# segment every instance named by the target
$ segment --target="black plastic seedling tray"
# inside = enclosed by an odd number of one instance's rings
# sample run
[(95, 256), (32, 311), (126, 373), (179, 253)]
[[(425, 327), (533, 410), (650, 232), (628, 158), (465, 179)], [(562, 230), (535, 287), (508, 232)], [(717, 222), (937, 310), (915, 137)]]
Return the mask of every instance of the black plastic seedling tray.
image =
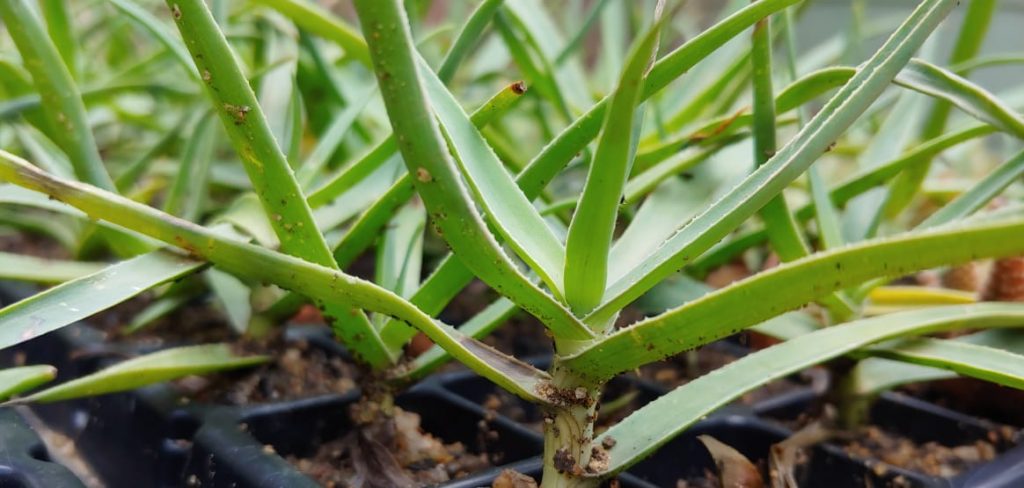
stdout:
[[(810, 409), (817, 396), (808, 388), (800, 388), (767, 398), (750, 405), (730, 405), (692, 426), (646, 459), (628, 470), (629, 479), (640, 486), (674, 486), (677, 480), (697, 477), (714, 468), (714, 462), (696, 437), (709, 435), (735, 448), (754, 462), (766, 462), (770, 446), (788, 437), (793, 432), (774, 420), (791, 420)], [(1009, 448), (995, 459), (952, 478), (940, 478), (889, 466), (881, 468), (878, 461), (852, 457), (836, 444), (824, 443), (810, 450), (810, 460), (797, 471), (801, 486), (834, 488), (893, 487), (938, 487), (959, 488), (1024, 487), (1024, 444)], [(968, 444), (976, 440), (991, 440), (990, 433), (999, 429), (998, 425), (901, 394), (886, 393), (873, 406), (871, 417), (874, 424), (921, 442), (933, 441), (949, 446)], [(441, 387), (463, 398), (466, 405), (481, 405), (489, 395), (498, 394), (498, 390), (486, 380), (468, 372), (457, 372), (435, 377)], [(666, 389), (635, 378), (624, 377), (616, 380), (621, 385), (626, 382), (639, 391), (637, 401), (640, 406), (664, 393)], [(523, 402), (518, 406), (529, 420), (539, 415), (535, 406)]]
[(75, 488), (84, 486), (74, 474), (63, 466), (51, 461), (42, 440), (17, 411), (11, 407), (0, 408), (0, 488)]
[[(864, 477), (876, 482), (880, 479), (891, 486), (914, 486), (964, 488), (1024, 487), (1024, 443), (1012, 446), (1013, 442), (991, 434), (999, 432), (1005, 427), (896, 392), (883, 393), (873, 406), (870, 415), (872, 424), (889, 431), (903, 435), (920, 443), (933, 442), (947, 446), (966, 445), (983, 439), (1006, 449), (994, 459), (951, 478), (942, 478), (888, 466), (882, 466), (875, 460), (851, 457), (840, 447), (831, 443), (824, 443), (815, 449), (816, 455), (844, 459), (844, 463), (859, 465), (870, 474)], [(811, 391), (796, 391), (774, 401), (772, 408), (760, 410), (760, 414), (767, 418), (790, 420), (809, 410), (816, 399)], [(878, 476), (875, 472), (885, 472), (884, 476)]]
[[(321, 443), (342, 437), (351, 427), (347, 409), (358, 397), (358, 392), (242, 407), (184, 404), (169, 387), (159, 385), (134, 391), (31, 407), (47, 425), (73, 438), (80, 453), (107, 486), (202, 487), (297, 487), (317, 485), (281, 456), (311, 454)], [(442, 485), (451, 488), (487, 486), (507, 467), (539, 478), (543, 437), (535, 429), (540, 414), (534, 405), (519, 403), (521, 414), (514, 420), (483, 408), (490, 394), (501, 394), (491, 383), (469, 372), (459, 371), (431, 376), (397, 399), (398, 405), (421, 415), (423, 428), (447, 442), (461, 442), (474, 452), (489, 452), (496, 467)], [(789, 420), (809, 410), (816, 399), (810, 389), (797, 389), (748, 405), (731, 405), (694, 425), (618, 478), (619, 486), (634, 488), (675, 486), (676, 480), (700, 477), (715, 466), (697, 436), (706, 433), (732, 446), (756, 462), (764, 462), (770, 447), (792, 433), (773, 419)], [(890, 467), (878, 470), (877, 461), (853, 458), (840, 447), (826, 442), (811, 450), (809, 461), (798, 470), (801, 486), (821, 487), (906, 486), (966, 488), (1024, 486), (1024, 446), (1011, 447), (994, 460), (948, 480)], [(871, 414), (874, 423), (917, 440), (956, 445), (986, 438), (996, 425), (904, 395), (886, 394), (876, 404)], [(89, 373), (131, 352), (102, 342), (99, 333), (84, 324), (77, 324), (0, 352), (0, 364), (10, 364), (16, 352), (28, 362), (56, 365), (61, 381)], [(5, 443), (0, 448), (16, 449), (9, 457), (15, 471), (0, 463), (0, 487), (76, 486), (77, 480), (64, 468), (47, 461), (37, 437), (23, 447)], [(637, 407), (663, 394), (665, 389), (628, 376), (609, 383), (608, 397), (635, 390)], [(293, 328), (288, 332), (336, 355), (345, 352), (323, 329)], [(65, 484), (45, 483), (45, 476), (71, 476)], [(0, 287), (0, 302), (12, 299)]]

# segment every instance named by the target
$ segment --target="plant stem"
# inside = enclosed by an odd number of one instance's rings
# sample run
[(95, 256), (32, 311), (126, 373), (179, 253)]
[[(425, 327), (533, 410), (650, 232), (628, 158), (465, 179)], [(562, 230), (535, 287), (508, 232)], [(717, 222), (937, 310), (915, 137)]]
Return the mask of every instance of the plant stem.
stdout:
[(544, 443), (542, 488), (571, 488), (597, 487), (599, 479), (583, 477), (589, 471), (603, 471), (602, 453), (595, 454), (591, 451), (594, 421), (601, 388), (592, 384), (585, 384), (557, 362), (552, 367), (551, 395), (555, 404), (545, 410), (544, 423)]

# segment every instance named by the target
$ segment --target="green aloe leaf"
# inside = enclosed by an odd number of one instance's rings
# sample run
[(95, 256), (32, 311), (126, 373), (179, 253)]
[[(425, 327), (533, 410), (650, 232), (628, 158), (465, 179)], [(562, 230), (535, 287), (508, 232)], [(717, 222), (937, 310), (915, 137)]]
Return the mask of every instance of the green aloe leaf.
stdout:
[(706, 179), (698, 177), (688, 182), (680, 178), (670, 178), (658, 185), (642, 203), (623, 233), (616, 241), (609, 255), (609, 276), (611, 280), (616, 280), (634, 267), (648, 254), (653, 251), (674, 233), (676, 229), (700, 212), (706, 205), (710, 204), (715, 185)]
[[(809, 256), (780, 266), (711, 293), (658, 316), (647, 319), (617, 332), (563, 362), (581, 374), (603, 378), (712, 341), (749, 327), (835, 291), (849, 287), (879, 276), (897, 276), (911, 271), (987, 257), (1016, 255), (1024, 251), (1024, 219), (1007, 219), (1000, 222), (941, 227), (931, 231), (909, 233), (887, 239), (870, 241)], [(781, 289), (787, 290), (783, 296), (773, 292)], [(771, 300), (757, 299), (766, 296), (777, 297)]]
[(131, 334), (140, 331), (153, 324), (159, 319), (184, 306), (190, 301), (196, 298), (196, 294), (192, 293), (169, 293), (164, 296), (156, 299), (135, 315), (129, 323), (125, 325), (121, 331), (125, 334)]
[[(988, 375), (987, 371), (996, 371), (995, 375), (1004, 376), (1003, 383), (1016, 381), (1012, 374), (1006, 375), (1000, 371), (1017, 364), (1019, 369), (1020, 354), (1024, 353), (1024, 336), (1017, 331), (994, 329), (946, 340), (919, 338), (907, 340), (899, 340), (865, 349), (864, 353), (879, 357), (870, 357), (860, 360), (847, 376), (843, 384), (849, 394), (868, 397), (901, 385), (958, 377), (958, 371), (966, 371), (980, 366), (982, 370), (976, 374), (963, 373), (970, 376)], [(912, 346), (905, 352), (912, 357), (903, 357), (903, 344)], [(933, 364), (938, 367), (926, 366), (922, 364)], [(903, 360), (913, 360), (912, 364)]]
[(623, 203), (629, 204), (634, 203), (651, 192), (655, 188), (667, 179), (685, 172), (703, 163), (720, 150), (730, 145), (744, 140), (748, 134), (736, 134), (721, 139), (716, 143), (708, 143), (698, 147), (686, 147), (652, 165), (629, 180), (626, 185), (623, 197)]
[[(987, 303), (965, 306), (939, 307), (860, 320), (820, 330), (749, 355), (678, 388), (641, 408), (594, 440), (594, 445), (614, 444), (609, 453), (609, 467), (595, 476), (606, 476), (623, 470), (649, 454), (690, 425), (744, 393), (770, 381), (882, 340), (903, 336), (969, 328), (1024, 327), (1024, 305)], [(1012, 373), (1019, 381), (1024, 380), (1024, 370)], [(608, 438), (614, 439), (613, 443), (604, 442)]]
[(635, 149), (633, 136), (643, 119), (644, 110), (638, 110), (645, 73), (652, 59), (656, 55), (663, 22), (659, 12), (665, 5), (658, 3), (659, 16), (654, 24), (632, 47), (615, 89), (611, 96), (602, 131), (581, 196), (568, 231), (564, 262), (565, 276), (564, 287), (566, 301), (577, 315), (583, 315), (599, 304), (605, 290), (609, 265), (608, 258), (618, 212), (619, 201), (631, 170)]
[(93, 396), (129, 390), (190, 375), (199, 375), (254, 366), (271, 360), (266, 356), (238, 356), (229, 344), (209, 344), (173, 348), (127, 360), (101, 370), (95, 373), (60, 384), (16, 400), (17, 403), (47, 403), (88, 396)]
[(203, 1), (185, 0), (177, 2), (168, 2), (175, 20), (212, 99), (214, 107), (252, 182), (253, 187), (263, 204), (284, 251), (324, 264), (332, 262), (329, 250), (318, 230), (285, 156), (279, 148), (253, 91), (224, 36)]
[(798, 177), (875, 101), (933, 30), (955, 5), (955, 0), (933, 0), (921, 3), (894, 34), (856, 74), (797, 135), (765, 164), (761, 166), (708, 210), (685, 226), (635, 270), (611, 286), (603, 303), (585, 319), (587, 323), (603, 323), (618, 310), (721, 240)]
[[(960, 64), (976, 57), (980, 52), (997, 9), (998, 0), (976, 0), (968, 3), (963, 20), (949, 59), (949, 65)], [(930, 161), (910, 169), (899, 177), (891, 187), (890, 194), (883, 210), (889, 215), (895, 215), (897, 211), (905, 207), (919, 189), (928, 173)], [(925, 122), (921, 130), (920, 139), (931, 139), (943, 134), (953, 107), (949, 101), (935, 100), (924, 118)], [(957, 74), (966, 78), (970, 72), (970, 68)]]
[[(422, 250), (426, 218), (425, 211), (421, 201), (414, 199), (394, 213), (378, 246), (375, 282), (403, 297), (409, 297), (419, 286), (423, 255)], [(400, 348), (403, 344), (391, 345)]]
[(202, 268), (205, 264), (165, 251), (155, 251), (104, 268), (96, 272), (59, 285), (0, 309), (0, 349), (17, 344), (76, 322), (140, 294), (153, 287), (192, 273)]
[[(537, 387), (549, 376), (535, 368), (495, 350), (436, 320), (399, 296), (372, 283), (353, 277), (342, 272), (245, 242), (177, 218), (124, 197), (89, 186), (61, 179), (40, 171), (26, 161), (0, 149), (0, 180), (9, 181), (60, 199), (97, 219), (128, 228), (135, 228), (154, 238), (184, 249), (192, 255), (209, 261), (221, 269), (254, 282), (272, 283), (324, 303), (351, 301), (360, 304), (369, 310), (401, 319), (422, 332), (469, 368), (522, 398), (542, 404), (548, 401), (538, 393)], [(8, 346), (3, 341), (0, 334), (0, 347)]]
[(1024, 152), (1020, 152), (976, 183), (971, 188), (931, 215), (920, 224), (918, 228), (927, 228), (950, 223), (974, 212), (981, 208), (1005, 190), (1009, 185), (1018, 180), (1024, 172)]
[[(1024, 137), (1024, 117), (1001, 101), (997, 97), (978, 85), (950, 71), (915, 57), (894, 79), (894, 83), (905, 88), (919, 92), (950, 104), (979, 120), (1017, 137)], [(811, 94), (816, 96), (842, 85), (858, 73), (858, 69), (846, 67), (829, 67), (808, 75), (792, 84), (780, 95), (778, 104), (788, 106), (801, 103)], [(939, 133), (932, 138), (940, 137)]]
[(427, 97), (452, 148), (454, 156), (469, 186), (493, 227), (508, 244), (515, 250), (517, 255), (531, 266), (557, 295), (561, 290), (561, 272), (565, 257), (561, 243), (536, 209), (519, 189), (505, 167), (455, 99), (425, 63), (421, 59), (419, 72), (425, 87)]
[(977, 56), (967, 60), (949, 66), (948, 69), (960, 76), (967, 77), (969, 73), (977, 69), (995, 67), (1007, 65), (1013, 65), (1024, 64), (1024, 56), (1017, 54), (996, 54), (998, 55)]
[(222, 308), (233, 330), (240, 334), (244, 334), (248, 327), (252, 313), (251, 296), (251, 288), (237, 278), (214, 268), (206, 271), (203, 275), (213, 294), (217, 304)]
[[(996, 129), (989, 125), (980, 125), (947, 134), (923, 143), (896, 159), (859, 172), (830, 189), (829, 194), (833, 205), (840, 208), (855, 197), (874, 187), (884, 184), (908, 167), (925, 162), (931, 157), (959, 144), (995, 133)], [(747, 249), (768, 240), (766, 232), (761, 229), (741, 234), (728, 242), (717, 246), (700, 257), (691, 265), (691, 269), (700, 274), (729, 261)], [(813, 205), (809, 204), (800, 208), (795, 212), (798, 219), (802, 221), (811, 218), (816, 210)]]
[(105, 263), (48, 259), (31, 256), (10, 253), (0, 252), (0, 279), (36, 282), (41, 283), (59, 283), (75, 279), (98, 272), (107, 266)]
[(273, 8), (290, 19), (303, 29), (313, 34), (336, 43), (345, 50), (346, 54), (369, 68), (371, 66), (369, 53), (365, 41), (358, 35), (358, 31), (312, 2), (304, 0), (255, 0), (255, 2)]
[(525, 276), (502, 250), (488, 229), (463, 183), (457, 166), (448, 153), (445, 141), (427, 103), (427, 97), (417, 69), (418, 62), (403, 8), (391, 0), (377, 2), (357, 1), (356, 5), (373, 55), (375, 69), (389, 116), (404, 161), (433, 222), (461, 261), (486, 283), (499, 290), (522, 308), (540, 319), (561, 339), (575, 340), (588, 339), (592, 334), (569, 310)]
[(12, 368), (0, 369), (0, 401), (5, 400), (12, 396), (31, 389), (48, 382), (54, 379), (57, 371), (54, 367), (47, 365), (34, 365)]
[[(412, 177), (405, 173), (356, 220), (334, 248), (334, 257), (340, 268), (346, 268), (375, 241), (380, 231), (397, 208), (406, 203), (414, 192)], [(435, 316), (448, 301), (472, 279), (473, 275), (460, 261), (449, 255), (438, 266), (435, 272), (411, 298), (411, 302), (429, 314)], [(365, 175), (356, 175), (372, 168), (379, 168), (378, 164), (372, 161), (377, 158), (394, 159), (399, 157), (393, 136), (388, 136), (366, 155), (350, 166), (335, 179), (310, 196), (309, 201), (314, 207), (324, 198), (336, 198), (348, 194), (352, 186), (365, 179)], [(481, 128), (506, 113), (525, 92), (525, 87), (518, 82), (505, 87), (481, 106), (470, 117), (476, 127)], [(397, 320), (389, 320), (380, 331), (384, 341), (390, 344), (404, 343), (415, 334), (416, 330)], [(280, 320), (292, 315), (301, 303), (300, 297), (290, 294), (275, 304), (265, 315), (270, 318)], [(392, 164), (382, 159), (380, 164)]]
[(70, 6), (68, 0), (43, 0), (38, 3), (46, 23), (49, 35), (72, 76), (77, 76), (79, 72), (78, 45), (71, 23)]
[(945, 369), (989, 382), (1024, 390), (1024, 356), (992, 347), (974, 344), (962, 341), (921, 338), (910, 338), (895, 341), (867, 349), (866, 354), (908, 363)]
[(156, 17), (132, 1), (126, 0), (108, 0), (113, 6), (148, 32), (173, 55), (175, 59), (188, 74), (197, 82), (201, 79), (184, 44), (173, 36)]
[(80, 91), (59, 53), (27, 0), (0, 1), (0, 16), (25, 61), (25, 66), (31, 74), (36, 89), (41, 96), (42, 105), (51, 129), (50, 135), (68, 155), (79, 179), (104, 189), (114, 189), (114, 184), (104, 166), (89, 124)]
[[(518, 309), (515, 304), (505, 298), (501, 298), (489, 305), (459, 327), (459, 331), (467, 336), (477, 338), (485, 337), (495, 329), (507, 321)], [(438, 367), (444, 364), (451, 358), (450, 354), (441, 347), (435, 345), (419, 356), (412, 363), (411, 368), (401, 374), (401, 378), (406, 381), (419, 379), (434, 371)]]
[(915, 90), (946, 101), (981, 121), (992, 125), (1007, 133), (1024, 139), (1024, 118), (988, 91), (952, 72), (919, 59), (913, 59), (897, 78), (897, 82)]
[[(306, 199), (284, 154), (275, 140), (270, 126), (231, 48), (203, 0), (168, 0), (167, 4), (187, 46), (225, 129), (242, 162), (284, 251), (315, 263), (337, 268), (331, 252), (318, 228)], [(375, 367), (390, 365), (394, 359), (384, 346), (372, 324), (363, 312), (355, 308), (346, 300), (336, 303), (325, 303), (326, 315), (332, 319), (335, 331), (357, 358)], [(288, 2), (289, 8), (302, 5)]]
[[(688, 71), (730, 39), (736, 36), (760, 19), (800, 1), (796, 0), (759, 0), (729, 16), (661, 58), (653, 65), (645, 81), (641, 99), (646, 100)], [(538, 154), (532, 160), (516, 180), (528, 198), (536, 198), (551, 179), (598, 135), (610, 100), (606, 97), (592, 107), (565, 129)]]
[(476, 8), (463, 25), (437, 71), (438, 78), (446, 84), (452, 80), (458, 67), (481, 37), (499, 7), (503, 4), (504, 0), (484, 0)]

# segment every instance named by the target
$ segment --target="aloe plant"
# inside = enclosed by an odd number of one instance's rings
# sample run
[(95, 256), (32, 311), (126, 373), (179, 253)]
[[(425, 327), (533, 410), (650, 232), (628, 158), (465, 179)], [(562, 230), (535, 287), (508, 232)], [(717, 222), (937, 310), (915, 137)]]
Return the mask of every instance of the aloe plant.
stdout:
[[(189, 107), (203, 107), (197, 130), (162, 209), (115, 193), (130, 182), (95, 177), (105, 168), (81, 124), (58, 144), (75, 170), (0, 151), (1, 200), (96, 221), (111, 233), (159, 249), (106, 268), (94, 263), (61, 263), (49, 281), (77, 278), (0, 312), (0, 348), (68, 324), (163, 282), (207, 268), (229, 274), (246, 286), (273, 285), (283, 290), (268, 309), (249, 311), (259, 325), (281, 323), (305, 300), (317, 304), (354, 357), (368, 368), (365, 400), (390, 405), (390, 396), (450, 357), (546, 412), (543, 486), (594, 486), (637, 462), (708, 413), (766, 382), (842, 355), (876, 356), (918, 366), (933, 366), (1015, 387), (1024, 386), (1020, 355), (1004, 350), (998, 362), (982, 359), (995, 335), (960, 341), (912, 338), (946, 330), (1010, 328), (1024, 325), (1024, 306), (1007, 303), (976, 303), (923, 307), (877, 316), (864, 316), (861, 305), (887, 279), (930, 268), (1024, 253), (1024, 221), (1016, 211), (979, 212), (1022, 174), (1024, 157), (1014, 155), (917, 226), (902, 224), (903, 200), (874, 208), (871, 228), (851, 239), (839, 227), (846, 205), (871, 189), (890, 184), (895, 196), (919, 183), (916, 175), (937, 153), (994, 132), (1020, 139), (1024, 122), (1014, 107), (964, 78), (967, 67), (941, 67), (914, 57), (958, 2), (954, 0), (924, 0), (887, 33), (886, 41), (858, 67), (818, 66), (803, 74), (791, 49), (786, 78), (773, 60), (776, 45), (790, 43), (795, 0), (732, 2), (721, 20), (664, 54), (660, 50), (674, 32), (675, 2), (643, 3), (644, 25), (618, 61), (607, 61), (617, 72), (595, 96), (586, 86), (577, 54), (593, 13), (573, 36), (559, 36), (555, 22), (537, 2), (484, 2), (467, 18), (444, 56), (435, 56), (399, 0), (355, 0), (362, 36), (342, 19), (302, 0), (259, 0), (298, 26), (317, 81), (333, 101), (319, 128), (301, 128), (304, 108), (312, 124), (322, 108), (306, 104), (290, 76), (275, 77), (273, 62), (262, 65), (290, 102), (265, 98), (219, 18), (200, 0), (167, 0), (167, 9), (183, 41), (179, 43), (154, 16), (128, 2), (111, 1), (116, 10), (152, 34), (201, 92)], [(603, 385), (614, 376), (753, 327), (789, 339), (673, 390), (597, 436), (593, 427)], [(890, 132), (872, 133), (868, 150), (892, 160), (875, 161), (832, 189), (818, 162), (853, 130), (887, 114), (883, 98), (907, 90), (972, 117), (977, 125), (945, 131), (941, 124), (922, 132), (922, 142), (904, 153)], [(488, 24), (530, 86), (531, 116), (521, 117), (545, 144), (530, 158), (501, 120), (525, 89), (514, 82), (470, 115), (456, 91), (459, 68), (483, 38)], [(627, 325), (617, 323), (624, 309), (681, 272), (696, 276), (766, 241), (785, 263)], [(544, 372), (479, 341), (519, 308), (546, 326), (557, 349), (550, 369)], [(211, 210), (191, 185), (213, 178), (209, 134), (217, 119), (247, 177), (226, 209)], [(476, 276), (502, 296), (458, 329), (436, 319), (443, 307)], [(691, 172), (735, 146), (750, 149), (736, 186), (716, 191), (708, 183), (684, 184)], [(28, 315), (68, 297), (81, 300), (104, 273), (120, 275), (135, 292), (112, 293), (36, 323)], [(132, 380), (115, 368), (98, 382), (122, 389), (170, 377), (158, 369), (177, 360), (173, 354), (141, 362), (155, 370)], [(452, 250), (421, 283), (426, 228), (431, 228)], [(832, 327), (799, 328), (788, 313), (815, 301), (827, 308)], [(67, 66), (46, 77), (31, 69), (42, 108), (54, 114), (53, 79), (68, 86)], [(373, 280), (358, 279), (343, 270), (375, 243), (377, 267)], [(417, 331), (432, 339), (436, 347), (416, 359), (403, 353)], [(807, 174), (809, 205), (798, 207), (786, 199)], [(31, 385), (44, 371), (11, 371), (12, 384)], [(951, 64), (969, 63), (976, 51), (969, 38)], [(316, 133), (316, 148), (306, 152), (297, 141), (304, 129)], [(79, 111), (85, 94), (72, 90), (60, 103)], [(374, 116), (363, 101), (379, 93), (384, 108)], [(130, 162), (124, 174), (143, 175), (151, 162)], [(67, 51), (52, 48), (44, 63), (56, 66)], [(10, 19), (33, 15), (14, 6), (0, 12)], [(333, 207), (337, 214), (325, 225), (317, 210)], [(684, 91), (705, 64), (717, 67)], [(806, 106), (823, 97), (826, 103), (810, 118)], [(66, 385), (71, 394), (110, 389)], [(815, 244), (805, 222), (812, 218), (820, 238)], [(70, 393), (60, 390), (34, 397), (54, 400)], [(373, 68), (375, 82), (359, 77), (365, 67)], [(751, 91), (750, 110), (736, 102)], [(884, 220), (886, 238), (871, 238)], [(352, 69), (339, 70), (327, 52)], [(374, 198), (356, 200), (372, 187)]]

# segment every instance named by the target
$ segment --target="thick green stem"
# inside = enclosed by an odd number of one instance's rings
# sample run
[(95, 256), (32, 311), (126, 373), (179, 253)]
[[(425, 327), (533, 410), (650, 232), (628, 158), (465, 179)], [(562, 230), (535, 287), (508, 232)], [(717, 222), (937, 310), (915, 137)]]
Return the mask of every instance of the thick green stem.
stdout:
[(846, 430), (853, 430), (868, 423), (871, 408), (877, 398), (877, 394), (859, 394), (848, 371), (841, 379), (835, 389), (834, 400), (838, 406), (838, 419), (840, 427)]
[(605, 471), (608, 456), (602, 451), (592, 451), (593, 430), (601, 388), (592, 384), (584, 383), (556, 362), (552, 369), (552, 379), (549, 394), (553, 405), (545, 409), (544, 424), (544, 443), (542, 488), (573, 488), (596, 487), (599, 483), (598, 479), (583, 477), (588, 473)]

